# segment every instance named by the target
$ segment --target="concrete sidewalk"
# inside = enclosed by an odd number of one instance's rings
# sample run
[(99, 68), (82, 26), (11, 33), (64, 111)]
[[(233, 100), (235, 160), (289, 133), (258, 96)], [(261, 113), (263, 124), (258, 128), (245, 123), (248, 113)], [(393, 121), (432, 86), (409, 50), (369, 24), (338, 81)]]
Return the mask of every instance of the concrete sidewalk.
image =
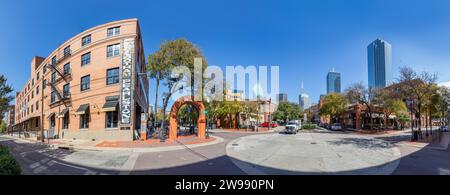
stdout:
[[(105, 141), (74, 140), (61, 140), (63, 139), (55, 140), (50, 140), (50, 143), (46, 141), (44, 144), (48, 145), (53, 148), (63, 149), (70, 150), (77, 150), (100, 151), (120, 151), (142, 153), (159, 152), (170, 151), (195, 148), (205, 146), (217, 144), (223, 142), (224, 140), (223, 138), (215, 136), (211, 136), (212, 140), (208, 142), (200, 143), (186, 144), (178, 141), (172, 142), (166, 142), (168, 146), (164, 146), (164, 142), (162, 145), (153, 147), (100, 147), (98, 146)], [(31, 143), (43, 143), (36, 140), (14, 137), (16, 136), (4, 135), (4, 137), (8, 137), (12, 139), (17, 139), (25, 141)], [(142, 146), (146, 146), (144, 142)]]

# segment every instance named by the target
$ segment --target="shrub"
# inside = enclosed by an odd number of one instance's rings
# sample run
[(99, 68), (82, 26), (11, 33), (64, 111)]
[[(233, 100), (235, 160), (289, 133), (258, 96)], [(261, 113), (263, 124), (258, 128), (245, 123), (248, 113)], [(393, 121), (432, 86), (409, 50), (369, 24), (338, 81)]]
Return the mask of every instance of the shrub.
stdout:
[(315, 129), (318, 127), (314, 124), (308, 123), (303, 125), (302, 124), (302, 129), (307, 130)]
[(18, 175), (21, 173), (21, 169), (19, 164), (18, 163), (12, 156), (6, 147), (0, 145), (0, 175)]
[(0, 120), (1, 123), (0, 128), (0, 133), (2, 133), (6, 132), (7, 127), (5, 122), (1, 122)]

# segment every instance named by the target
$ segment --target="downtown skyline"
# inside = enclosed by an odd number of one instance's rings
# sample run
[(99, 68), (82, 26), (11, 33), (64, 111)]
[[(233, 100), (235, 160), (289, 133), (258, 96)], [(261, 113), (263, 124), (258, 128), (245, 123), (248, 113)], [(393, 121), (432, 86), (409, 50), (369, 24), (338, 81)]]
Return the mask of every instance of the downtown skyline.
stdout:
[[(419, 71), (425, 70), (434, 73), (439, 73), (439, 82), (450, 82), (450, 71), (441, 70), (450, 67), (448, 54), (450, 42), (449, 37), (450, 27), (446, 21), (450, 18), (449, 1), (433, 1), (425, 5), (421, 2), (409, 1), (407, 5), (401, 2), (382, 1), (365, 3), (355, 2), (350, 6), (332, 2), (323, 3), (307, 2), (284, 2), (280, 3), (270, 2), (242, 2), (240, 7), (233, 10), (233, 2), (214, 2), (201, 1), (190, 3), (199, 6), (193, 10), (178, 9), (181, 11), (157, 21), (157, 16), (162, 14), (158, 7), (166, 6), (167, 3), (152, 3), (141, 1), (135, 1), (146, 5), (147, 11), (122, 11), (123, 7), (112, 5), (99, 9), (86, 8), (86, 17), (71, 11), (66, 14), (54, 6), (68, 6), (64, 4), (53, 5), (49, 0), (39, 3), (32, 1), (15, 4), (5, 3), (0, 10), (0, 17), (5, 30), (1, 32), (0, 40), (4, 44), (0, 48), (0, 62), (3, 74), (7, 75), (16, 91), (20, 90), (27, 80), (19, 74), (29, 75), (28, 65), (33, 55), (48, 55), (55, 45), (89, 27), (119, 19), (136, 17), (141, 21), (146, 55), (153, 53), (162, 41), (183, 37), (190, 40), (201, 48), (208, 60), (208, 64), (223, 67), (230, 65), (240, 65), (244, 66), (255, 65), (280, 65), (280, 93), (288, 93), (290, 102), (298, 102), (301, 80), (305, 81), (305, 90), (310, 96), (311, 102), (317, 102), (320, 95), (326, 93), (326, 85), (322, 80), (333, 66), (342, 74), (342, 90), (352, 83), (361, 82), (367, 84), (367, 45), (378, 37), (389, 41), (395, 49), (393, 53), (393, 79), (397, 77), (399, 66), (409, 66)], [(173, 6), (181, 8), (188, 3), (180, 1)], [(382, 6), (386, 14), (382, 16), (376, 15)], [(428, 14), (422, 16), (415, 13), (418, 8)], [(32, 33), (27, 31), (28, 27), (42, 29)], [(154, 91), (154, 81), (150, 82), (150, 94)], [(221, 8), (232, 9), (231, 13), (223, 12)], [(57, 10), (54, 14), (41, 14), (51, 12), (45, 10)], [(20, 74), (16, 71), (18, 66), (22, 68)], [(44, 29), (52, 29), (58, 25), (58, 31)], [(15, 58), (8, 58), (12, 53), (16, 54)], [(150, 95), (150, 102), (154, 103), (154, 97)], [(200, 10), (207, 10), (201, 14), (196, 13)], [(55, 19), (55, 13), (61, 16)], [(93, 5), (101, 3), (92, 1)], [(254, 5), (259, 9), (251, 9)], [(90, 16), (90, 20), (82, 19)], [(270, 13), (270, 17), (263, 14)], [(15, 18), (13, 21), (6, 18)], [(343, 11), (348, 14), (342, 15)]]

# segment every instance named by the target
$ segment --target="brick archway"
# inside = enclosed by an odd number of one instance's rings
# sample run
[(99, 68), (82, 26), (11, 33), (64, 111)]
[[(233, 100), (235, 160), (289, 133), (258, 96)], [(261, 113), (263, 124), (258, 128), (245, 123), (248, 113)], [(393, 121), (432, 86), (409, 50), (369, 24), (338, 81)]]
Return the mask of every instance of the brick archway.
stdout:
[(202, 101), (194, 101), (194, 98), (189, 96), (184, 96), (186, 97), (179, 98), (174, 104), (171, 109), (169, 123), (170, 121), (169, 132), (169, 139), (172, 140), (176, 140), (178, 136), (177, 131), (178, 133), (178, 117), (177, 115), (179, 110), (183, 105), (188, 104), (192, 105), (198, 109), (199, 115), (197, 123), (198, 123), (198, 136), (201, 140), (206, 138), (206, 116), (204, 112), (205, 111), (205, 107)]

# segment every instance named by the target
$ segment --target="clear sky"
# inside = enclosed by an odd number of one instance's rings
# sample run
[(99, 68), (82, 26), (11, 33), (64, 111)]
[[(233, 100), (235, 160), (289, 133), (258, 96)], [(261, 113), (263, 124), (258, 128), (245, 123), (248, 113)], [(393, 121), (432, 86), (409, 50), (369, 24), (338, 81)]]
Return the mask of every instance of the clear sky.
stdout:
[[(280, 82), (280, 91), (288, 94), (291, 101), (298, 102), (301, 80), (305, 82), (305, 89), (315, 103), (321, 94), (326, 93), (326, 73), (333, 68), (342, 73), (342, 89), (354, 82), (367, 82), (367, 45), (378, 37), (392, 43), (394, 76), (396, 77), (400, 66), (408, 65), (416, 69), (438, 73), (441, 82), (450, 81), (450, 1), (446, 0), (288, 0), (281, 1), (253, 0), (181, 0), (147, 1), (129, 0), (125, 1), (105, 0), (67, 0), (61, 1), (39, 0), (3, 0), (0, 6), (0, 73), (7, 76), (15, 89), (20, 90), (29, 77), (29, 66), (32, 56), (39, 55), (45, 57), (61, 43), (84, 30), (105, 23), (121, 19), (138, 18), (141, 24), (146, 55), (155, 51), (163, 40), (186, 38), (200, 47), (211, 65), (225, 66), (230, 65), (279, 65), (281, 77)], [(151, 82), (151, 101), (153, 104), (153, 86)]]

